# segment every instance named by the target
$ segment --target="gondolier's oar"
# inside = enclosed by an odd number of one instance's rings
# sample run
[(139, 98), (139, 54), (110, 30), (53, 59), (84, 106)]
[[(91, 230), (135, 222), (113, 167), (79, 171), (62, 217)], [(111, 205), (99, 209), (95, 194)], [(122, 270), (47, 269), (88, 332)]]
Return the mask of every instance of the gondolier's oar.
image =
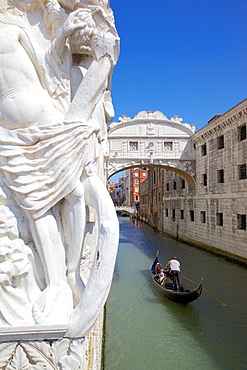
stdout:
[[(210, 292), (204, 288), (202, 287), (203, 290), (209, 294), (218, 301), (224, 306), (228, 306), (227, 307), (229, 306), (223, 302), (218, 298)], [(184, 277), (186, 276), (181, 275), (183, 278), (193, 283), (193, 284), (198, 285), (198, 284), (188, 278)]]

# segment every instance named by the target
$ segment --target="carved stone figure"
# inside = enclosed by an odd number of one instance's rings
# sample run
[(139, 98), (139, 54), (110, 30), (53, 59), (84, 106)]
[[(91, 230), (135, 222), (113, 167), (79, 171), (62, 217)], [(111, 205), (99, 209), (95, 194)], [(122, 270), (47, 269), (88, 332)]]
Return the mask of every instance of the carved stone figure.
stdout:
[[(37, 0), (12, 1), (2, 5), (0, 17), (0, 230), (0, 287), (1, 291), (0, 316), (0, 327), (16, 326), (63, 325), (67, 328), (66, 337), (82, 337), (91, 329), (106, 300), (112, 278), (118, 243), (118, 223), (113, 205), (104, 183), (104, 158), (107, 148), (107, 124), (114, 115), (110, 94), (110, 79), (119, 54), (119, 40), (115, 27), (112, 12), (106, 0), (85, 0), (77, 1)], [(95, 214), (96, 226), (92, 233), (88, 227), (88, 213)], [(82, 255), (88, 259), (94, 259), (91, 268), (82, 271)]]

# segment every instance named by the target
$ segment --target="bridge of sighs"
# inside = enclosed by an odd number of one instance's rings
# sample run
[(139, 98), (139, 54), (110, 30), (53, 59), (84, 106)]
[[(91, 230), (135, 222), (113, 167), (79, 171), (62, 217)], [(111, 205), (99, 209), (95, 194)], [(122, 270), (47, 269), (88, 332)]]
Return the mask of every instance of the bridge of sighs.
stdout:
[(108, 133), (109, 149), (109, 156), (107, 166), (107, 174), (108, 178), (118, 172), (135, 167), (147, 167), (158, 166), (179, 173), (190, 183), (194, 182), (195, 162), (195, 154), (192, 142), (190, 138), (195, 131), (195, 126), (183, 122), (182, 118), (175, 116), (169, 119), (161, 111), (141, 111), (132, 119), (126, 115), (119, 118), (119, 122), (115, 122), (110, 125)]

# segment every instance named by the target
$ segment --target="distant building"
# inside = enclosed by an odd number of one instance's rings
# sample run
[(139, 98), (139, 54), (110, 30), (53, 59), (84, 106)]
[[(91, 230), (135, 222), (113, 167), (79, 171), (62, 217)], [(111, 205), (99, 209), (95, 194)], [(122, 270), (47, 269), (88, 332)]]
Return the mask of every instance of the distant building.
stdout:
[(117, 180), (119, 181), (115, 183), (113, 201), (116, 206), (119, 206), (123, 204), (124, 200), (123, 188), (123, 184), (125, 180), (125, 177), (121, 177)]
[(130, 206), (139, 209), (140, 201), (140, 185), (143, 181), (147, 179), (148, 175), (148, 170), (145, 168), (132, 168), (128, 171), (130, 171)]
[(143, 184), (141, 188), (141, 199), (144, 203), (140, 205), (141, 215), (145, 221), (158, 228), (179, 238), (192, 242), (202, 243), (242, 257), (247, 258), (247, 147), (247, 134), (246, 130), (247, 120), (247, 99), (223, 114), (217, 115), (210, 120), (207, 125), (191, 136), (192, 142), (196, 150), (195, 171), (195, 183), (189, 183), (179, 174), (171, 171), (151, 168), (149, 174), (148, 186)]
[(130, 170), (126, 170), (125, 172), (125, 176), (122, 185), (123, 201), (123, 205), (128, 206), (130, 206)]
[(148, 172), (148, 179), (140, 185), (140, 200), (141, 198), (140, 207), (140, 218), (155, 227), (162, 229), (163, 223), (163, 207), (164, 185), (164, 169), (156, 167), (151, 167)]
[(113, 202), (115, 201), (115, 183), (109, 183), (108, 181), (108, 191), (111, 197)]

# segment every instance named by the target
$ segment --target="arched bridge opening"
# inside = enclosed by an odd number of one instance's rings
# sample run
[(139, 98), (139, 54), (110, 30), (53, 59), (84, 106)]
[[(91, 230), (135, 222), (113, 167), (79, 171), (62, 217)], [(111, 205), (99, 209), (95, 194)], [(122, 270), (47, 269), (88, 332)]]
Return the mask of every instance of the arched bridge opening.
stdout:
[(116, 171), (109, 171), (108, 174), (108, 180), (114, 175), (123, 171), (133, 168), (147, 168), (153, 167), (162, 168), (166, 170), (169, 170), (173, 172), (177, 173), (183, 177), (189, 183), (194, 183), (195, 181), (194, 174), (194, 170), (192, 170), (193, 163), (188, 163), (187, 166), (188, 168), (186, 173), (186, 171), (171, 165), (151, 164), (145, 164), (135, 163), (131, 165), (129, 165), (125, 164)]
[(188, 183), (195, 183), (195, 150), (192, 142), (191, 137), (195, 131), (195, 126), (187, 123), (182, 123), (183, 119), (178, 116), (175, 116), (169, 119), (161, 112), (157, 111), (141, 111), (132, 119), (126, 116), (119, 117), (119, 122), (115, 122), (110, 125), (108, 133), (109, 151), (109, 156), (107, 162), (107, 178), (109, 178), (114, 174), (131, 168), (140, 167), (144, 168), (153, 167), (160, 167), (178, 173), (185, 178)]

